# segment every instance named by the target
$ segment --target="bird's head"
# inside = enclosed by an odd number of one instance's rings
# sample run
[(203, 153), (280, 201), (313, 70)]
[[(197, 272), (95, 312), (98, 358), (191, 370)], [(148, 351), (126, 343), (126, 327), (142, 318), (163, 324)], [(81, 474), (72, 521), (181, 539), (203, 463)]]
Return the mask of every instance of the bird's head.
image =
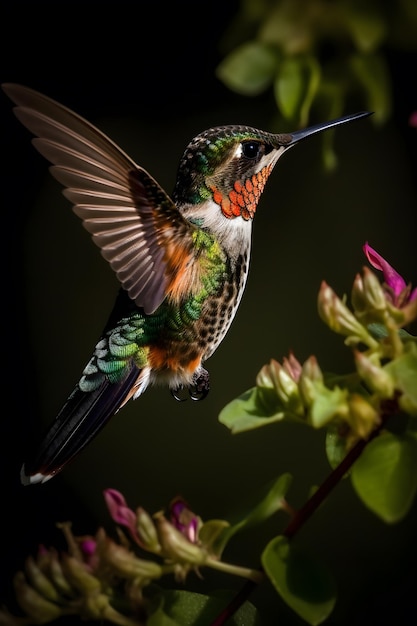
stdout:
[(365, 111), (340, 118), (291, 133), (274, 134), (246, 126), (234, 125), (214, 127), (199, 134), (190, 142), (183, 155), (179, 165), (178, 175), (173, 197), (178, 206), (200, 205), (211, 199), (218, 206), (225, 217), (231, 219), (239, 217), (250, 221), (254, 216), (259, 199), (268, 178), (280, 156), (290, 148), (306, 138), (339, 125), (370, 115)]

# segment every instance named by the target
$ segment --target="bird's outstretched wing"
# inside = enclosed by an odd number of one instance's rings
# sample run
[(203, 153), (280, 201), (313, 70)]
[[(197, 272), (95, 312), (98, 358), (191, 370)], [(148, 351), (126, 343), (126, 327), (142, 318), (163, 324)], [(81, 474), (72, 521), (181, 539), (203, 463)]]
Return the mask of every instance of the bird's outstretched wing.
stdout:
[[(35, 136), (33, 143), (40, 153), (53, 164), (50, 170), (54, 177), (65, 186), (64, 194), (73, 204), (73, 210), (82, 220), (85, 227), (116, 274), (121, 284), (138, 307), (143, 308), (146, 314), (152, 314), (164, 299), (176, 277), (188, 263), (192, 254), (191, 226), (181, 215), (171, 199), (149, 173), (138, 165), (104, 134), (77, 114), (46, 96), (21, 85), (7, 83), (2, 85), (3, 90), (16, 105), (14, 111), (17, 117)], [(170, 245), (166, 245), (168, 236)]]

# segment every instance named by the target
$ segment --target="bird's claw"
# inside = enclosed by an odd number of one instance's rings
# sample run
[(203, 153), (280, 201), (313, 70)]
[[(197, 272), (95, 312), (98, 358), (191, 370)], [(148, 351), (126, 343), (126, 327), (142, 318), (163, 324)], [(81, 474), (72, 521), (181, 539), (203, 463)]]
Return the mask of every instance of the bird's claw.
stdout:
[(208, 394), (210, 390), (210, 379), (208, 370), (203, 369), (195, 379), (192, 384), (188, 389), (189, 394), (191, 399), (195, 401), (199, 401), (205, 399)]
[(199, 401), (205, 399), (209, 392), (210, 388), (210, 383), (209, 372), (203, 368), (199, 373), (193, 380), (192, 384), (188, 387), (180, 386), (174, 389), (171, 389), (171, 394), (175, 400), (182, 402), (188, 399), (187, 397), (183, 397), (179, 394), (185, 390), (187, 391), (190, 398), (195, 401)]

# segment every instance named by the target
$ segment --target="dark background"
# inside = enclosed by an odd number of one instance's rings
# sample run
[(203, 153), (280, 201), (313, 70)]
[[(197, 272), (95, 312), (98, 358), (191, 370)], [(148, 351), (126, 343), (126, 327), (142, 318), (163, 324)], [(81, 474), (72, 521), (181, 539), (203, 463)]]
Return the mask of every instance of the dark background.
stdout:
[[(343, 372), (351, 368), (350, 354), (316, 316), (316, 294), (323, 278), (340, 294), (349, 293), (354, 276), (365, 263), (361, 247), (367, 239), (406, 278), (417, 283), (416, 226), (417, 187), (416, 130), (408, 127), (408, 115), (417, 108), (415, 55), (389, 50), (395, 104), (392, 117), (382, 129), (365, 120), (339, 130), (335, 138), (340, 168), (330, 176), (322, 171), (319, 139), (302, 145), (280, 161), (263, 195), (255, 223), (252, 265), (247, 290), (229, 335), (208, 364), (213, 390), (204, 403), (176, 403), (166, 390), (154, 389), (119, 413), (90, 446), (62, 474), (43, 486), (21, 487), (19, 480), (20, 466), (36, 435), (51, 421), (79, 376), (106, 320), (118, 287), (115, 279), (47, 170), (47, 164), (30, 145), (30, 135), (14, 118), (8, 98), (0, 93), (2, 172), (3, 313), (2, 356), (3, 409), (1, 419), (1, 600), (11, 603), (11, 575), (40, 544), (63, 544), (54, 522), (71, 519), (76, 534), (93, 533), (99, 525), (113, 529), (102, 499), (102, 490), (111, 486), (123, 492), (132, 508), (142, 504), (151, 513), (164, 507), (180, 492), (203, 518), (229, 517), (242, 501), (284, 470), (295, 474), (290, 498), (296, 507), (303, 503), (312, 484), (319, 484), (329, 471), (323, 452), (323, 435), (282, 424), (233, 437), (216, 419), (221, 408), (254, 383), (258, 369), (272, 357), (281, 360), (291, 348), (301, 361), (316, 353), (323, 368)], [(275, 109), (271, 93), (253, 100), (231, 93), (215, 77), (214, 70), (222, 56), (221, 42), (240, 3), (215, 1), (205, 4), (111, 3), (83, 3), (2, 4), (1, 82), (20, 82), (56, 99), (96, 124), (171, 192), (179, 159), (189, 139), (204, 129), (218, 124), (241, 123), (269, 130)], [(346, 480), (304, 529), (299, 539), (321, 552), (339, 580), (340, 600), (329, 624), (361, 624), (399, 624), (410, 607), (414, 588), (416, 507), (402, 523), (389, 528), (364, 509)], [(278, 518), (263, 533), (237, 540), (226, 558), (256, 567), (259, 550), (286, 522)], [(268, 589), (257, 591), (252, 600), (265, 608), (272, 622), (298, 623)], [(207, 572), (201, 584), (191, 575), (190, 584), (202, 592), (212, 579)], [(224, 578), (211, 584), (238, 587), (241, 583)], [(360, 100), (352, 103), (356, 111), (365, 108)]]

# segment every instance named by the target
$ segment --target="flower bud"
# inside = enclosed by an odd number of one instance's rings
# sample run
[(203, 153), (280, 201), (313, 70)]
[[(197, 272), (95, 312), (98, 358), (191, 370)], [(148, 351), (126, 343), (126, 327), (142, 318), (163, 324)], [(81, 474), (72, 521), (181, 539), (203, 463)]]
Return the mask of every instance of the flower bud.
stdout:
[(204, 564), (207, 558), (206, 551), (190, 541), (168, 521), (162, 513), (158, 513), (153, 517), (155, 518), (159, 541), (161, 545), (163, 555), (175, 562), (184, 563), (193, 566), (199, 566)]
[[(380, 288), (383, 292), (387, 308), (390, 316), (398, 327), (401, 327), (408, 324), (417, 317), (417, 287), (413, 291), (411, 283), (407, 284), (403, 277), (375, 250), (366, 242), (363, 249), (368, 260), (371, 265), (378, 270), (383, 272), (384, 282)], [(374, 294), (374, 298), (380, 299), (380, 292), (375, 296), (374, 289), (374, 285), (370, 285), (369, 292)], [(369, 281), (369, 270), (364, 270), (365, 281), (368, 275)], [(380, 310), (378, 306), (374, 303), (374, 309)], [(375, 284), (375, 291), (378, 289)]]
[(310, 406), (315, 399), (317, 383), (323, 385), (323, 375), (317, 361), (316, 356), (310, 356), (303, 364), (299, 382), (299, 386), (305, 406)]
[(192, 543), (198, 543), (199, 532), (202, 522), (200, 517), (195, 514), (181, 497), (176, 497), (170, 504), (170, 521), (174, 526), (178, 530)]
[(353, 433), (359, 438), (364, 439), (368, 437), (372, 431), (380, 422), (380, 418), (378, 413), (374, 407), (362, 396), (353, 392), (348, 399), (349, 409), (348, 422)]
[[(274, 390), (282, 404), (282, 408), (295, 414), (301, 416), (304, 412), (297, 381), (301, 370), (301, 366), (294, 356), (292, 360), (284, 359), (284, 366), (272, 358), (270, 363), (262, 368), (258, 374), (256, 381), (258, 386), (270, 390)], [(296, 380), (293, 376), (297, 376)]]
[(348, 391), (337, 386), (330, 388), (326, 386), (323, 375), (315, 357), (312, 356), (304, 363), (299, 385), (305, 403), (308, 408), (308, 418), (311, 425), (315, 428), (320, 428), (325, 426), (335, 418), (344, 418), (347, 412), (347, 401)]
[(161, 547), (158, 541), (157, 533), (154, 522), (149, 514), (140, 506), (136, 511), (136, 528), (140, 541), (140, 545), (147, 550), (157, 554), (161, 552)]
[(49, 561), (48, 572), (51, 580), (59, 592), (66, 597), (70, 597), (74, 595), (74, 589), (70, 585), (64, 575), (62, 568), (62, 566), (57, 553), (55, 550), (49, 550)]
[(262, 388), (269, 389), (275, 389), (275, 382), (280, 365), (275, 359), (271, 359), (269, 363), (264, 365), (258, 373), (256, 378), (256, 382), (257, 386)]
[(59, 601), (59, 595), (55, 587), (39, 567), (33, 557), (29, 556), (26, 560), (25, 565), (25, 571), (29, 581), (33, 588), (37, 590), (42, 596), (51, 601)]
[(282, 401), (286, 404), (291, 396), (298, 393), (298, 386), (288, 373), (281, 367), (278, 372), (276, 383), (276, 390)]
[(366, 297), (364, 293), (364, 285), (362, 277), (358, 272), (355, 277), (352, 288), (351, 296), (351, 300), (353, 308), (356, 314), (359, 318), (364, 315), (367, 310), (367, 301)]
[(382, 286), (375, 274), (365, 266), (363, 269), (363, 290), (364, 296), (368, 304), (368, 308), (372, 311), (383, 314), (387, 307), (387, 300)]
[(293, 353), (290, 353), (288, 358), (284, 357), (283, 360), (283, 366), (284, 370), (288, 373), (295, 382), (298, 382), (302, 371), (302, 367), (300, 363), (294, 355)]
[(358, 351), (354, 351), (355, 362), (358, 373), (371, 390), (380, 394), (382, 398), (389, 398), (393, 396), (394, 390), (394, 380), (380, 365), (376, 365), (364, 354)]
[(137, 533), (136, 524), (137, 521), (135, 512), (129, 508), (123, 495), (118, 491), (111, 488), (104, 490), (104, 498), (110, 514), (113, 519), (116, 523), (126, 527), (129, 531), (132, 538), (140, 545), (142, 545)]
[(27, 583), (23, 572), (17, 572), (13, 581), (16, 599), (20, 607), (32, 621), (32, 623), (43, 624), (58, 619), (63, 613), (62, 609), (56, 604), (43, 597), (40, 593)]
[(358, 321), (352, 313), (344, 303), (327, 284), (323, 280), (318, 297), (318, 312), (323, 321), (335, 332), (347, 336), (346, 344), (356, 344), (362, 341), (368, 345), (375, 345), (375, 342), (364, 327)]
[(84, 602), (80, 610), (80, 614), (85, 621), (91, 620), (103, 622), (106, 618), (116, 613), (110, 604), (109, 599), (104, 593), (89, 593), (84, 598)]
[(162, 567), (157, 563), (139, 558), (126, 548), (114, 542), (106, 537), (103, 537), (100, 541), (99, 551), (102, 562), (110, 566), (114, 573), (124, 578), (138, 580), (144, 585), (148, 584), (152, 580), (160, 578), (163, 572)]
[(63, 572), (70, 584), (81, 593), (89, 593), (100, 589), (100, 582), (97, 578), (87, 571), (86, 566), (76, 558), (67, 554), (63, 554), (62, 560)]

